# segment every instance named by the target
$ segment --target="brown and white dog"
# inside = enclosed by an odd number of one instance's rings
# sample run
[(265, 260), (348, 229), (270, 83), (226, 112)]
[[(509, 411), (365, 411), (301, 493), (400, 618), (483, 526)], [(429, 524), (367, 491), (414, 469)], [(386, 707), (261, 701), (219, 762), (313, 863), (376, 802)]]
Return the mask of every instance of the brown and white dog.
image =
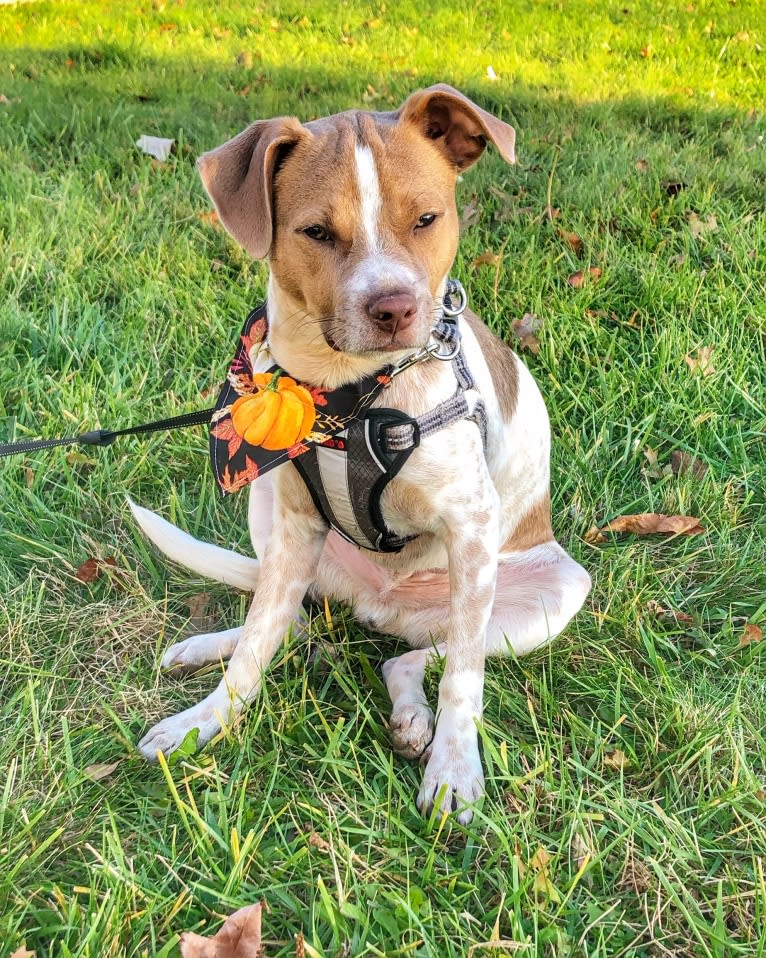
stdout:
[[(363, 551), (326, 528), (297, 470), (287, 463), (251, 484), (248, 519), (256, 560), (196, 541), (152, 512), (131, 504), (140, 527), (166, 555), (203, 575), (255, 592), (244, 626), (216, 634), (193, 636), (169, 648), (162, 667), (193, 667), (230, 658), (218, 688), (198, 704), (155, 725), (138, 745), (147, 759), (174, 750), (195, 726), (202, 744), (221, 730), (257, 695), (264, 672), (288, 629), (296, 622), (306, 592), (347, 603), (363, 624), (405, 640), (414, 649), (385, 663), (383, 672), (392, 703), (390, 733), (397, 752), (426, 761), (417, 804), (425, 813), (436, 804), (467, 822), (484, 787), (476, 724), (481, 720), (485, 656), (527, 653), (556, 637), (580, 608), (590, 588), (590, 577), (554, 540), (550, 523), (548, 418), (542, 397), (525, 365), (468, 310), (459, 320), (465, 354), (487, 412), (487, 448), (474, 422), (462, 419), (423, 440), (382, 496), (384, 522), (395, 534), (418, 536), (396, 555)], [(254, 257), (269, 259), (269, 343), (275, 362), (295, 378), (324, 389), (355, 381), (427, 344), (458, 243), (455, 180), (492, 142), (507, 162), (514, 162), (514, 130), (447, 85), (438, 85), (411, 95), (397, 112), (347, 112), (303, 124), (293, 117), (261, 121), (199, 160), (200, 174), (226, 228)], [(451, 364), (435, 361), (418, 364), (396, 377), (376, 402), (415, 417), (432, 409), (455, 391)], [(446, 655), (435, 718), (422, 688), (426, 666)]]

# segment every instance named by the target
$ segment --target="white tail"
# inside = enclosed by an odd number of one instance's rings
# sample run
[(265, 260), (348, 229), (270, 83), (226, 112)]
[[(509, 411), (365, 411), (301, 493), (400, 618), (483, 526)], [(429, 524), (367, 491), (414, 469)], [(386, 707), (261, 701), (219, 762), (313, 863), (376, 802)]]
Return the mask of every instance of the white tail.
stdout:
[(128, 503), (137, 523), (147, 538), (172, 560), (200, 575), (248, 591), (252, 591), (256, 588), (259, 565), (258, 560), (198, 540), (153, 512), (136, 504), (128, 497)]

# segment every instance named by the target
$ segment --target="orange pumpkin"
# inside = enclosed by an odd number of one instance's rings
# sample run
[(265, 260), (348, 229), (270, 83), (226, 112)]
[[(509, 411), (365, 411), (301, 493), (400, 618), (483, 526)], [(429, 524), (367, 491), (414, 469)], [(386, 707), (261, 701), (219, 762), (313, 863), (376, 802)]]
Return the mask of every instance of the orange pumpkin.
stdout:
[(316, 411), (311, 394), (291, 377), (276, 373), (258, 373), (253, 378), (257, 389), (255, 393), (239, 397), (231, 407), (231, 418), (235, 432), (251, 445), (260, 446), (271, 451), (288, 448), (305, 438), (312, 431), (316, 418)]

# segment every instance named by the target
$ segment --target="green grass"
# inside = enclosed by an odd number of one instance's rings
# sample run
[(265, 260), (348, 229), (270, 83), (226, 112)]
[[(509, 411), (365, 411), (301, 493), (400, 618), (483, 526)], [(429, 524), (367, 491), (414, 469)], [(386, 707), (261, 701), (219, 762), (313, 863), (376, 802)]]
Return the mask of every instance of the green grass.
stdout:
[[(190, 629), (188, 598), (204, 591), (213, 622), (227, 628), (241, 622), (246, 598), (168, 567), (142, 542), (126, 515), (126, 493), (209, 540), (244, 547), (245, 495), (218, 501), (200, 429), (135, 440), (73, 458), (60, 450), (0, 464), (0, 958), (25, 944), (38, 957), (174, 956), (181, 930), (213, 931), (236, 908), (263, 898), (268, 955), (293, 956), (300, 931), (309, 956), (451, 956), (509, 954), (594, 958), (766, 956), (766, 664), (762, 644), (739, 648), (742, 622), (766, 620), (766, 264), (765, 13), (755, 2), (590, 2), (332, 3), (73, 2), (0, 6), (0, 440), (140, 422), (209, 405), (245, 314), (263, 293), (265, 273), (201, 216), (210, 207), (194, 171), (194, 158), (258, 117), (294, 112), (303, 119), (356, 105), (388, 109), (417, 87), (446, 79), (517, 126), (519, 165), (510, 170), (492, 153), (462, 179), (459, 206), (478, 206), (478, 220), (465, 230), (457, 267), (475, 306), (502, 336), (527, 311), (543, 319), (540, 355), (523, 354), (547, 398), (554, 432), (553, 473), (555, 533), (594, 576), (593, 595), (563, 638), (530, 659), (489, 664), (483, 737), (488, 796), (470, 828), (418, 817), (414, 803), (420, 769), (391, 756), (380, 666), (397, 646), (358, 629), (344, 609), (316, 622), (307, 643), (287, 642), (270, 671), (263, 696), (222, 742), (165, 770), (143, 764), (133, 746), (147, 724), (197, 699), (216, 682), (214, 672), (183, 681), (157, 676), (160, 652)], [(672, 540), (623, 538), (595, 548), (583, 540), (591, 522), (639, 510), (698, 514), (706, 535)], [(709, 464), (703, 479), (647, 476), (644, 446), (655, 448), (662, 466), (678, 448)], [(132, 145), (144, 133), (176, 138), (178, 154), (159, 170)], [(115, 556), (120, 574), (84, 586), (72, 574), (88, 556)], [(691, 372), (683, 357), (714, 345), (712, 376)], [(594, 264), (604, 271), (601, 280), (574, 291), (566, 276)], [(650, 614), (649, 600), (694, 616), (689, 626)], [(503, 252), (501, 268), (469, 266), (486, 250)], [(84, 772), (97, 762), (118, 765), (97, 783)], [(562, 241), (557, 227), (583, 237), (579, 256)], [(497, 953), (479, 945), (497, 937), (516, 943)], [(695, 236), (692, 213), (716, 226)], [(546, 873), (535, 872), (541, 848), (550, 856)]]

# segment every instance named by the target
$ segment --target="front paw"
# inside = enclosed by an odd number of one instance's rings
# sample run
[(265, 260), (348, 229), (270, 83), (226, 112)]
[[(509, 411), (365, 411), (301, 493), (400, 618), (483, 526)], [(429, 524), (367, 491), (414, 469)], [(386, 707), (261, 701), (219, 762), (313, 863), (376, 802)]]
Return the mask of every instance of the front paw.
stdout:
[(213, 693), (201, 702), (186, 710), (163, 720), (154, 726), (149, 731), (138, 743), (138, 748), (148, 761), (157, 761), (158, 753), (168, 756), (179, 747), (189, 733), (195, 728), (199, 730), (196, 746), (200, 747), (220, 732), (224, 721), (230, 721), (231, 705), (228, 698), (223, 702), (220, 696)]
[(473, 817), (473, 810), (467, 806), (474, 804), (484, 793), (484, 778), (477, 740), (473, 739), (465, 741), (452, 737), (439, 742), (439, 728), (430, 750), (430, 756), (426, 765), (423, 780), (417, 799), (418, 809), (426, 816), (437, 804), (442, 813), (457, 812), (456, 819), (462, 824), (469, 824)]

